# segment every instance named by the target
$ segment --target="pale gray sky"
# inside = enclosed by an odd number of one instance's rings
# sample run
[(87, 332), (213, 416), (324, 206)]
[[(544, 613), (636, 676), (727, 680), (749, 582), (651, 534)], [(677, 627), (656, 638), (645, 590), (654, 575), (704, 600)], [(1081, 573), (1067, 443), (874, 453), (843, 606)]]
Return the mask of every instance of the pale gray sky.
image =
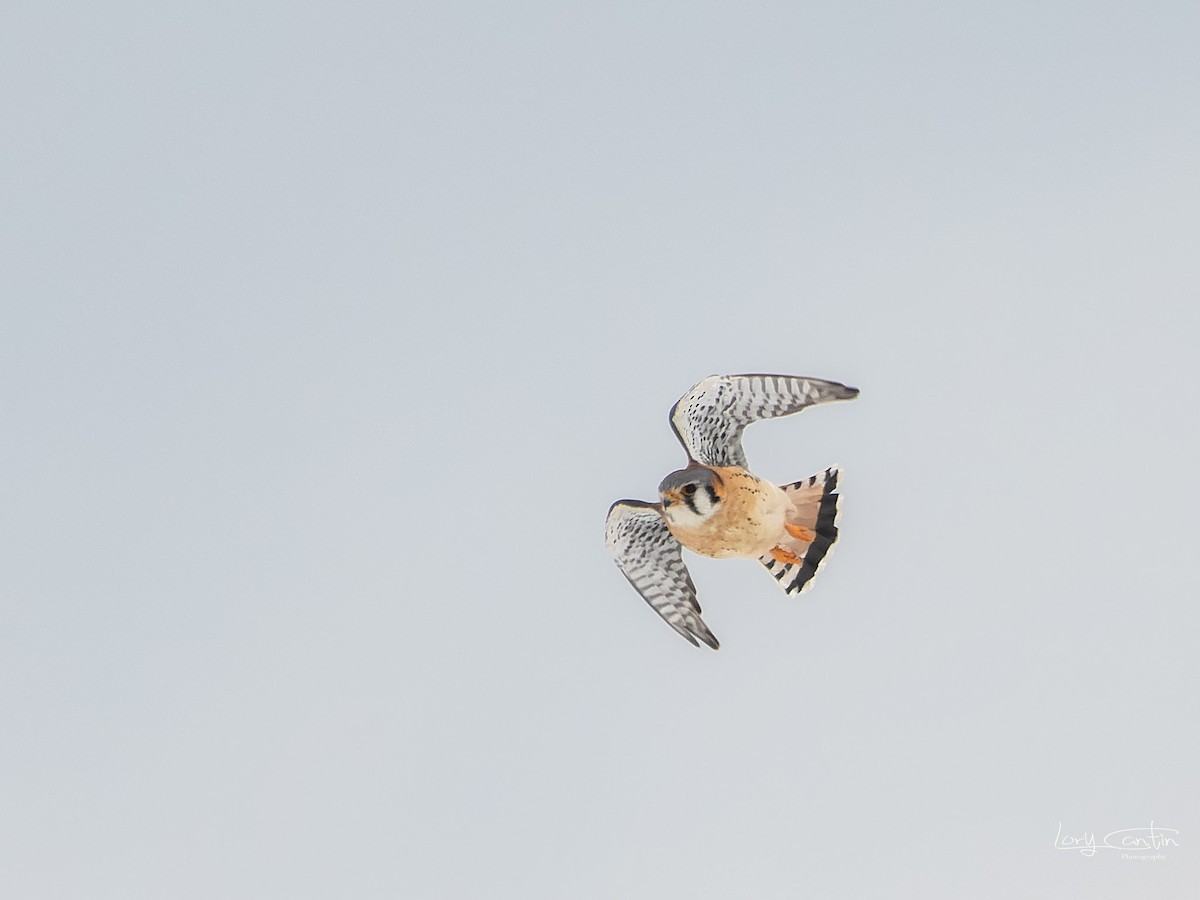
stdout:
[[(1194, 897), (1200, 878), (1197, 543), (1200, 374), (1200, 8), (1193, 3), (866, 3), (834, 4), (192, 4), (9, 4), (0, 15), (0, 403), (0, 884), (19, 898), (409, 898)], [(687, 646), (631, 590), (603, 550), (603, 517), (613, 498), (644, 497), (683, 459), (665, 420), (672, 401), (703, 375), (772, 370), (847, 381), (862, 397), (750, 430), (745, 446), (759, 475), (788, 482), (836, 462), (845, 466), (842, 540), (811, 594), (788, 600), (755, 563), (688, 559), (721, 652)], [(1153, 823), (1179, 832), (1161, 861), (1055, 850), (1056, 834), (1104, 833)]]

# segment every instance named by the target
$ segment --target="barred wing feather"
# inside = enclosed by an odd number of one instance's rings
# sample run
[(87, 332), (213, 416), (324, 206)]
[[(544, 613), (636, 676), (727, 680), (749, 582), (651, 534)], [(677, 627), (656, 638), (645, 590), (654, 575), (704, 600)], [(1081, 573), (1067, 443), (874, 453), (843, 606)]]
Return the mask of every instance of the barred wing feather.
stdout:
[(634, 500), (621, 500), (612, 505), (606, 523), (606, 545), (621, 571), (646, 602), (676, 631), (696, 647), (698, 639), (715, 650), (720, 645), (701, 618), (694, 585), (682, 558), (682, 548), (678, 541), (669, 531), (656, 505)]
[(760, 420), (789, 415), (821, 402), (851, 399), (858, 394), (858, 389), (835, 382), (803, 377), (761, 374), (709, 376), (696, 384), (672, 408), (669, 422), (691, 460), (710, 466), (748, 466), (741, 444), (742, 434), (746, 426)]

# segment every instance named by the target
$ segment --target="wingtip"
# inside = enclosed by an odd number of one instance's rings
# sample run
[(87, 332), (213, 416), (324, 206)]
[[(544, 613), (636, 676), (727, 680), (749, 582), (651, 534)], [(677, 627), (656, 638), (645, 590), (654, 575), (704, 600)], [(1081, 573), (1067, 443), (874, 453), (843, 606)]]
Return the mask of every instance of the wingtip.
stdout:
[(720, 645), (718, 640), (702, 621), (698, 623), (698, 627), (691, 630), (691, 635), (694, 638), (692, 642), (698, 646), (695, 639), (698, 639), (713, 650), (718, 650)]

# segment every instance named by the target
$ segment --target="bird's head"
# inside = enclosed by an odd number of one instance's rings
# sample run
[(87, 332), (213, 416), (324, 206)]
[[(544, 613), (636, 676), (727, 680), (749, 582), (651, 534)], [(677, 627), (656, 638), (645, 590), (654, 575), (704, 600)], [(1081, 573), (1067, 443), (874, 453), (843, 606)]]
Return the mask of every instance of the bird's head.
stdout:
[(696, 464), (684, 469), (675, 471), (662, 480), (659, 486), (659, 492), (664, 514), (669, 521), (684, 524), (697, 524), (706, 520), (715, 512), (722, 500), (724, 489), (723, 482), (718, 474), (706, 466)]

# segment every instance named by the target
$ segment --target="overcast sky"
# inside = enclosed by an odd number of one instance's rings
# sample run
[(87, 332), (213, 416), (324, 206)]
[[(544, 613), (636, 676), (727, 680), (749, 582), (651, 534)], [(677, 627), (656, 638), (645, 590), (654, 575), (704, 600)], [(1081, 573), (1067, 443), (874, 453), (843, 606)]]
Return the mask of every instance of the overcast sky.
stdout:
[[(1200, 614), (1195, 573), (1200, 446), (1200, 8), (1194, 3), (543, 3), (67, 4), (6, 3), (0, 26), (0, 884), (15, 898), (410, 898), (1193, 897), (1200, 880)], [(750, 371), (803, 374), (856, 384), (861, 398), (751, 428), (745, 446), (755, 472), (780, 483), (843, 465), (842, 539), (811, 593), (787, 599), (755, 562), (687, 558), (720, 652), (691, 648), (645, 607), (604, 552), (603, 520), (612, 499), (645, 497), (685, 459), (666, 423), (670, 404), (704, 375)], [(1156, 860), (1056, 849), (1056, 843), (1151, 825), (1176, 830)]]

